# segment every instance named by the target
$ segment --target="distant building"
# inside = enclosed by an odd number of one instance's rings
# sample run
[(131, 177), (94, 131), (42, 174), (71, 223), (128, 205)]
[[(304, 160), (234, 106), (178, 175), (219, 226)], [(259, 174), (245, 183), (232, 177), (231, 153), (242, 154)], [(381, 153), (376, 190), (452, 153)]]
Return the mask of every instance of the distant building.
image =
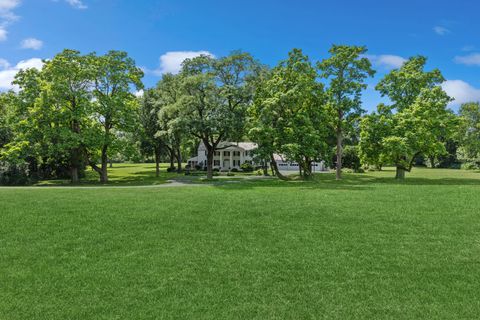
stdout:
[[(257, 147), (257, 143), (247, 142), (240, 142), (236, 143), (232, 142), (221, 142), (217, 147), (218, 150), (215, 152), (213, 160), (213, 169), (223, 170), (240, 169), (241, 165), (247, 163), (257, 166), (260, 165), (253, 160), (253, 152)], [(207, 165), (207, 151), (204, 144), (200, 143), (197, 152), (197, 156), (187, 160), (190, 167), (198, 167), (205, 168)], [(280, 171), (298, 171), (299, 167), (298, 163), (288, 161), (280, 155), (275, 154), (274, 157)], [(324, 171), (328, 170), (323, 161), (312, 163), (312, 171)]]

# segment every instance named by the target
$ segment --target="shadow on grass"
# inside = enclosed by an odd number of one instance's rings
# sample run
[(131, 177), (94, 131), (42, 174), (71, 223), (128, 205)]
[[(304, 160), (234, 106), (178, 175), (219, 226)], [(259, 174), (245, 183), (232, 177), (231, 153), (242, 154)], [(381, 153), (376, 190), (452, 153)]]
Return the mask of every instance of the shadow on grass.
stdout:
[[(361, 174), (344, 174), (342, 180), (337, 181), (334, 174), (328, 173), (316, 174), (313, 179), (309, 181), (297, 180), (283, 181), (275, 178), (269, 179), (234, 181), (216, 181), (209, 183), (213, 186), (228, 189), (248, 189), (260, 187), (272, 187), (279, 188), (283, 187), (290, 188), (295, 187), (309, 189), (349, 190), (367, 190), (377, 185), (396, 185), (400, 186), (404, 185), (427, 186), (480, 186), (480, 175), (478, 179), (461, 177), (457, 178), (447, 177), (437, 177), (433, 178), (417, 177), (408, 177), (404, 180), (396, 180), (393, 176), (379, 176), (367, 173)], [(385, 171), (381, 174), (387, 174), (394, 173), (394, 171)]]

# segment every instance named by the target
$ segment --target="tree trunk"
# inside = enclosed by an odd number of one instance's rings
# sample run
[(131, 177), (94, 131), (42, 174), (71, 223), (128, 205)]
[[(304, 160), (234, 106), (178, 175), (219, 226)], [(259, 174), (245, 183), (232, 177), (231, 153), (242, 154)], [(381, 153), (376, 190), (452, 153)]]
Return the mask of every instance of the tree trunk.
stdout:
[(180, 173), (182, 172), (182, 157), (180, 148), (177, 148), (177, 153), (176, 151), (177, 155), (176, 157), (177, 159), (177, 172)]
[[(81, 155), (82, 149), (79, 147), (74, 147), (70, 152), (70, 164), (71, 182), (74, 183), (78, 183), (80, 179), (79, 174), (80, 165), (81, 161)], [(76, 120), (72, 120), (71, 125), (71, 131), (76, 134), (80, 135), (80, 125), (78, 121)]]
[(431, 168), (435, 168), (435, 156), (430, 156), (429, 159), (431, 166)]
[(267, 161), (265, 160), (263, 160), (262, 168), (263, 170), (263, 174), (264, 176), (268, 176), (268, 168)]
[(100, 177), (100, 183), (108, 183), (108, 174), (107, 170), (108, 166), (108, 160), (107, 153), (108, 147), (106, 144), (102, 147), (101, 162), (101, 169), (99, 173)]
[(78, 183), (79, 181), (79, 170), (78, 166), (74, 165), (71, 165), (70, 169), (71, 183)]
[(401, 180), (405, 179), (405, 169), (402, 167), (398, 167), (397, 165), (396, 170), (396, 176), (395, 178), (399, 180)]
[(276, 162), (274, 158), (274, 156), (272, 153), (271, 158), (271, 163), (270, 161), (271, 167), (274, 173), (279, 179), (283, 180), (287, 180), (289, 179), (285, 176), (281, 174), (279, 170)]
[(156, 174), (156, 177), (159, 177), (160, 173), (160, 148), (157, 146), (154, 151), (155, 155)]
[(170, 169), (176, 168), (175, 167), (174, 163), (175, 159), (175, 154), (173, 150), (173, 149), (168, 150), (170, 151)]
[(206, 146), (207, 150), (207, 178), (208, 180), (212, 180), (213, 178), (213, 166), (214, 152), (214, 148), (211, 148)]
[(337, 138), (336, 159), (336, 180), (341, 180), (342, 160), (342, 146), (343, 138), (342, 131), (340, 127), (338, 127), (337, 130), (336, 134)]
[(303, 176), (305, 180), (310, 180), (312, 177), (312, 161), (311, 161), (307, 158), (304, 163), (304, 166), (303, 171), (304, 175)]

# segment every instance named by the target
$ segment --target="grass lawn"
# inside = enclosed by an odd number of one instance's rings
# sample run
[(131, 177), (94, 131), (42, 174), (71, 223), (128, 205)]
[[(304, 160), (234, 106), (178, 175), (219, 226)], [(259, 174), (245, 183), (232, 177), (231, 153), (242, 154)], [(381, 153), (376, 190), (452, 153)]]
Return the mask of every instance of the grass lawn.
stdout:
[[(249, 181), (181, 188), (0, 188), (0, 319), (364, 319), (476, 319), (480, 313), (480, 173), (450, 170), (415, 169), (404, 182), (395, 182), (393, 171), (346, 175), (344, 181), (336, 182), (332, 174), (320, 174), (314, 182), (286, 182), (273, 180)], [(154, 166), (138, 165), (130, 169), (150, 179)], [(123, 183), (141, 184), (141, 180), (124, 174)]]

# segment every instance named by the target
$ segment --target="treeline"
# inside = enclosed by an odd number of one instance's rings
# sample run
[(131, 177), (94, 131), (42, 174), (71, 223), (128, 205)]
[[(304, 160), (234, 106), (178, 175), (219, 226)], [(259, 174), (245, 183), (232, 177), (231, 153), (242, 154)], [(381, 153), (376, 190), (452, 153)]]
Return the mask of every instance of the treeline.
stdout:
[(94, 53), (83, 55), (76, 51), (66, 50), (45, 63), (41, 70), (32, 69), (20, 71), (13, 80), (18, 90), (0, 94), (0, 182), (6, 184), (28, 183), (37, 179), (70, 178), (74, 183), (79, 181), (88, 167), (97, 172), (102, 183), (108, 182), (108, 164), (117, 161), (147, 161), (153, 158), (159, 175), (159, 162), (170, 161), (170, 170), (181, 171), (185, 157), (195, 154), (199, 142), (207, 148), (207, 177), (213, 178), (213, 157), (221, 141), (251, 140), (259, 144), (255, 156), (259, 162), (268, 163), (279, 178), (286, 179), (277, 168), (273, 155), (282, 154), (287, 160), (298, 162), (303, 179), (310, 179), (312, 162), (322, 160), (336, 168), (337, 179), (341, 179), (342, 168), (348, 167), (359, 172), (368, 166), (380, 170), (383, 166), (392, 165), (397, 168), (396, 178), (402, 179), (413, 166), (427, 162), (432, 166), (478, 168), (480, 164), (480, 104), (474, 103), (464, 104), (457, 115), (447, 107), (452, 99), (440, 88), (444, 79), (439, 69), (425, 71), (426, 58), (420, 56), (412, 57), (399, 68), (388, 73), (375, 87), (390, 103), (378, 105), (376, 112), (368, 114), (362, 108), (362, 93), (375, 72), (366, 56), (366, 47), (333, 45), (326, 59), (314, 63), (298, 49), (291, 50), (287, 59), (272, 68), (263, 65), (248, 53), (238, 52), (219, 58), (204, 55), (184, 61), (179, 74), (165, 74), (155, 88), (146, 89), (140, 98), (132, 94), (142, 89), (143, 72), (125, 52), (112, 51), (100, 57)]

